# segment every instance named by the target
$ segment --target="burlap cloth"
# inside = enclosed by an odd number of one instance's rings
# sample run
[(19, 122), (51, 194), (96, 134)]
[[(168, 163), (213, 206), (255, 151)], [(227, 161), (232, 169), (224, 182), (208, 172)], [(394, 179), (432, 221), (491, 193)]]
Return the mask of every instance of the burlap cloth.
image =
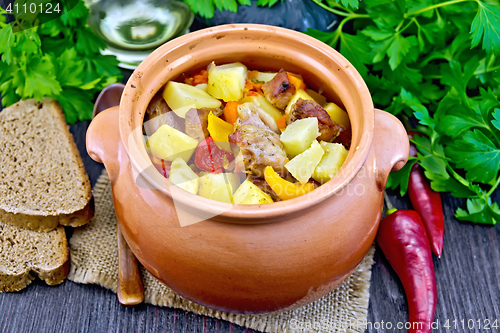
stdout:
[[(369, 297), (369, 288), (374, 249), (372, 247), (367, 255), (354, 272), (346, 281), (334, 291), (317, 301), (295, 310), (261, 315), (241, 315), (226, 313), (209, 309), (183, 298), (153, 277), (150, 273), (142, 268), (142, 276), (145, 293), (145, 302), (159, 306), (178, 308), (204, 315), (221, 319), (256, 330), (267, 332), (363, 332), (363, 325), (356, 324), (366, 320)], [(95, 216), (86, 226), (75, 230), (70, 240), (71, 270), (68, 279), (78, 283), (91, 283), (98, 284), (115, 292), (117, 288), (118, 266), (118, 254), (116, 236), (116, 218), (113, 206), (110, 182), (104, 170), (94, 188), (95, 203), (96, 207)]]

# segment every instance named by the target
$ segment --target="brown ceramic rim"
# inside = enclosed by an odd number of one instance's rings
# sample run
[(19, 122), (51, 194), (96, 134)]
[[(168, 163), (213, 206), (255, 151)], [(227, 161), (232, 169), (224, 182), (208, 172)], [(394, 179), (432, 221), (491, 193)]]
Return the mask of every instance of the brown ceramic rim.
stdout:
[[(145, 149), (141, 130), (145, 109), (151, 99), (165, 83), (192, 68), (196, 60), (196, 55), (203, 55), (203, 48), (197, 49), (200, 39), (209, 40), (214, 43), (221, 39), (237, 36), (242, 30), (252, 34), (252, 38), (239, 37), (242, 43), (254, 43), (257, 47), (259, 39), (265, 41), (271, 33), (287, 44), (283, 49), (291, 47), (291, 51), (306, 72), (310, 70), (324, 73), (326, 83), (331, 84), (349, 114), (351, 120), (353, 136), (351, 149), (343, 168), (343, 172), (316, 190), (307, 195), (283, 202), (261, 205), (233, 205), (212, 200), (188, 193), (182, 198), (175, 198), (185, 204), (199, 210), (216, 214), (225, 221), (237, 218), (249, 221), (267, 220), (314, 206), (341, 189), (351, 181), (361, 168), (368, 156), (372, 142), (374, 122), (374, 108), (369, 90), (358, 72), (344, 57), (327, 45), (305, 34), (278, 27), (250, 24), (231, 24), (205, 29), (182, 36), (167, 43), (157, 49), (143, 62), (135, 70), (126, 85), (120, 104), (119, 126), (121, 139), (135, 169), (141, 171), (152, 166)], [(280, 57), (280, 45), (276, 41), (268, 47), (266, 52), (272, 51), (271, 57)], [(161, 183), (165, 179), (157, 172), (153, 175), (145, 175), (146, 180), (152, 183)], [(190, 50), (181, 56), (173, 56), (170, 60), (168, 56), (186, 48)], [(172, 197), (168, 189), (159, 189), (165, 196)], [(347, 82), (342, 84), (335, 76), (342, 75)], [(318, 58), (302, 54), (305, 49)], [(218, 55), (214, 55), (212, 60), (217, 60)], [(329, 63), (328, 67), (322, 63)]]

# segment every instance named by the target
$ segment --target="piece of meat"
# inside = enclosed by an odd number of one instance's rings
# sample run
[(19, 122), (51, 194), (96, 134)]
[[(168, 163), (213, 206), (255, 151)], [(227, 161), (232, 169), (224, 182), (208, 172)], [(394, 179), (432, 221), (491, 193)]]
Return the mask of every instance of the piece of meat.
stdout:
[(284, 166), (288, 160), (283, 144), (281, 143), (279, 135), (272, 131), (260, 118), (257, 111), (250, 109), (245, 103), (238, 108), (239, 116), (237, 122), (235, 123), (236, 131), (229, 135), (229, 142), (233, 143), (232, 147), (235, 158), (236, 165), (242, 170), (246, 172), (262, 178), (264, 177), (264, 170), (266, 166), (272, 166), (275, 171), (281, 175), (286, 175), (287, 172)]
[(178, 118), (171, 110), (168, 106), (161, 94), (157, 94), (148, 105), (145, 116), (143, 130), (143, 134), (148, 135), (152, 135), (161, 125), (166, 124), (178, 130), (182, 130), (182, 127)]
[(343, 127), (332, 120), (328, 113), (316, 102), (312, 100), (304, 100), (300, 97), (293, 106), (292, 104), (290, 115), (287, 120), (287, 126), (297, 120), (306, 118), (315, 117), (319, 120), (318, 121), (320, 135), (317, 139), (320, 141), (331, 142), (338, 136), (343, 129)]
[(210, 136), (208, 129), (208, 116), (211, 110), (215, 116), (219, 116), (222, 114), (222, 110), (218, 109), (214, 109), (206, 108), (197, 109), (193, 108), (188, 111), (185, 116), (185, 133), (196, 140), (201, 141)]
[(262, 88), (264, 95), (269, 102), (275, 106), (280, 109), (284, 109), (292, 98), (296, 91), (295, 86), (290, 83), (285, 70), (281, 69), (274, 77), (273, 79), (263, 85)]
[(241, 127), (247, 125), (252, 125), (260, 128), (269, 130), (271, 128), (265, 124), (256, 108), (260, 107), (254, 103), (246, 103), (238, 106), (238, 118), (235, 124), (236, 128)]
[(352, 133), (350, 128), (346, 129), (344, 129), (340, 132), (339, 136), (332, 142), (340, 143), (344, 145), (347, 149), (350, 149), (352, 137)]
[(270, 196), (274, 202), (282, 201), (280, 197), (275, 193), (267, 182), (263, 178), (257, 177), (253, 175), (249, 175), (248, 178), (252, 183), (259, 187), (262, 191)]
[[(281, 132), (278, 127), (274, 118), (257, 104), (253, 102), (247, 102), (241, 107), (239, 107), (239, 115), (237, 120), (240, 127), (241, 126), (247, 124), (251, 124), (260, 127), (269, 129), (275, 132), (275, 133), (280, 134)], [(241, 113), (244, 116), (240, 116)], [(242, 110), (240, 113), (240, 108)], [(254, 111), (256, 112), (249, 112)]]

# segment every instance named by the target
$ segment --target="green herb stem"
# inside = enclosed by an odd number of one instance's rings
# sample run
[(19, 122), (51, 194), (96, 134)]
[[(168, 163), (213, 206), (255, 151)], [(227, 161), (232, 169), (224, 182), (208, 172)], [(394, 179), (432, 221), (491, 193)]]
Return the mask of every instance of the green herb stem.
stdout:
[(335, 31), (334, 33), (334, 37), (331, 43), (332, 46), (335, 46), (339, 38), (343, 39), (342, 38), (342, 31), (344, 24), (350, 20), (354, 19), (356, 17), (345, 17), (339, 24), (339, 25)]
[(414, 16), (430, 10), (438, 8), (463, 2), (469, 1), (473, 1), (478, 2), (477, 0), (451, 0), (453, 1), (449, 1), (440, 3), (430, 6), (423, 8), (422, 9), (407, 13), (404, 14), (404, 17), (407, 18), (411, 16)]
[[(402, 30), (396, 29), (396, 31), (398, 31), (400, 33), (404, 32), (407, 29), (414, 23), (415, 20), (416, 22), (415, 18), (412, 18), (408, 24), (401, 29)], [(402, 23), (405, 21), (403, 20), (401, 23)]]
[(471, 183), (458, 174), (449, 164), (447, 160), (446, 162), (446, 167), (448, 171), (452, 174), (455, 179), (463, 185), (469, 188), (469, 187)]
[(497, 189), (500, 184), (500, 178), (499, 176), (496, 182), (492, 187), (487, 193), (487, 195), (488, 197), (492, 195), (495, 190)]
[(500, 69), (500, 66), (497, 66), (493, 67), (478, 71), (475, 71), (474, 74), (475, 76), (484, 74), (495, 71)]
[(341, 8), (347, 11), (346, 12), (337, 10), (330, 7), (324, 4), (319, 0), (313, 0), (313, 2), (322, 8), (330, 12), (343, 17), (351, 19), (358, 18), (369, 18), (371, 17), (367, 14), (357, 14), (344, 8)]

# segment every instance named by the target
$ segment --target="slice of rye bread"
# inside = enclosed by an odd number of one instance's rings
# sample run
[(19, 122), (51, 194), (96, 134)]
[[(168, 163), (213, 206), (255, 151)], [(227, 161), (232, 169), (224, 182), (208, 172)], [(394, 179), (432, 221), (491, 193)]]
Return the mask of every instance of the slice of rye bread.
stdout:
[(0, 219), (6, 223), (28, 229), (47, 232), (55, 229), (59, 224), (76, 227), (86, 224), (93, 215), (93, 203), (90, 183), (78, 150), (67, 125), (62, 111), (58, 103), (47, 98), (40, 102), (33, 99), (18, 102), (0, 112)]
[(50, 285), (54, 285), (62, 283), (69, 273), (69, 253), (67, 240), (64, 228), (61, 225), (51, 232), (42, 233), (9, 225), (0, 221), (0, 292), (11, 292), (20, 290), (24, 288), (32, 282), (36, 275)]

